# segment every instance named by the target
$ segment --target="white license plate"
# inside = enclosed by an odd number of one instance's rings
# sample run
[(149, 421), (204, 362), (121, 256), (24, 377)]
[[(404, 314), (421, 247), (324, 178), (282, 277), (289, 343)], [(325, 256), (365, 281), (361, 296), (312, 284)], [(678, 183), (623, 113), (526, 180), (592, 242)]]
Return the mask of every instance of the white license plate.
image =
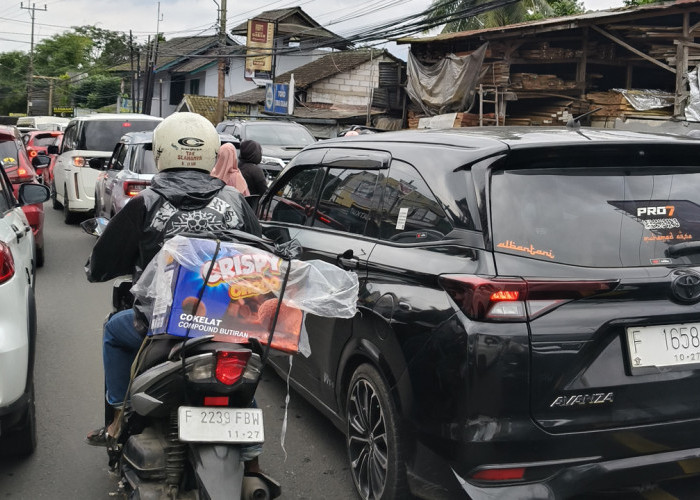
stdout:
[(239, 443), (264, 443), (264, 431), (262, 410), (257, 408), (192, 407), (180, 406), (178, 412), (179, 440), (187, 442), (216, 442)]
[(660, 367), (670, 367), (696, 364), (700, 363), (700, 323), (688, 323), (684, 324), (661, 325), (641, 327), (630, 327), (626, 329), (631, 368)]

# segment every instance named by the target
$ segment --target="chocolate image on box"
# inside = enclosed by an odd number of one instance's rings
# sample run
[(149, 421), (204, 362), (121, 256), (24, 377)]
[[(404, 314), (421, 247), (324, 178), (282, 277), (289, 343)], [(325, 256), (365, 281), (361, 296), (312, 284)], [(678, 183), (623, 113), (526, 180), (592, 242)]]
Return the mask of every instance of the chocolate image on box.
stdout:
[[(198, 300), (197, 297), (191, 296), (186, 298), (182, 301), (181, 305), (183, 313), (192, 315), (201, 316), (206, 316), (206, 307), (203, 301), (202, 301), (197, 305)], [(196, 314), (195, 311), (195, 306), (196, 308)]]

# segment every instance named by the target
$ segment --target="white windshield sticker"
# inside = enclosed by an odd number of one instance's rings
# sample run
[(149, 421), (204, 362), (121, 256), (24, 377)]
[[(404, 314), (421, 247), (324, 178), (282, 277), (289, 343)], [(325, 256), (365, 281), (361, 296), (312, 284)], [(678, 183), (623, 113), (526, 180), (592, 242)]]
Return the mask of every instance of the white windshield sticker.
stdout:
[(399, 230), (404, 230), (409, 208), (407, 207), (402, 207), (404, 208), (400, 208), (398, 218), (396, 224), (396, 229)]

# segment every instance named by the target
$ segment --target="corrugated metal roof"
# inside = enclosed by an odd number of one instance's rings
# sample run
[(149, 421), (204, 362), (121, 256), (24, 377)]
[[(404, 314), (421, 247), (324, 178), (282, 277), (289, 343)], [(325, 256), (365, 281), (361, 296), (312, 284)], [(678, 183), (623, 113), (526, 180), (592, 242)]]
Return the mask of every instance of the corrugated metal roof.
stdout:
[(700, 0), (676, 0), (672, 2), (649, 4), (636, 7), (627, 7), (598, 11), (594, 11), (583, 14), (551, 18), (483, 29), (451, 33), (443, 33), (435, 36), (423, 37), (404, 37), (395, 40), (397, 44), (412, 44), (427, 43), (477, 37), (486, 35), (511, 34), (523, 31), (535, 29), (541, 31), (566, 29), (593, 24), (599, 24), (602, 20), (621, 21), (628, 17), (634, 17), (641, 14), (664, 15), (669, 11), (692, 7), (700, 9)]

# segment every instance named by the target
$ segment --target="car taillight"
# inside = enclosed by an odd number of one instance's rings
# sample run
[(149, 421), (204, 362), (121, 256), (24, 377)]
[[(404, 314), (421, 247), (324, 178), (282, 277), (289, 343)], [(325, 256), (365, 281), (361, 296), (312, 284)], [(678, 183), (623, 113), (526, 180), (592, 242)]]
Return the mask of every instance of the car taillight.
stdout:
[(506, 469), (483, 469), (472, 475), (472, 479), (483, 481), (507, 481), (520, 480), (524, 478), (525, 468), (508, 468)]
[(10, 248), (4, 243), (0, 241), (0, 283), (4, 283), (14, 276), (15, 272), (14, 261)]
[(218, 351), (217, 356), (215, 374), (216, 379), (220, 382), (226, 385), (231, 385), (235, 383), (240, 379), (244, 372), (248, 361), (251, 355), (251, 351)]
[(125, 181), (123, 184), (123, 190), (125, 195), (129, 197), (133, 197), (135, 196), (148, 187), (150, 183), (147, 181)]
[(505, 321), (516, 322), (536, 318), (567, 302), (611, 291), (620, 281), (614, 280), (568, 281), (558, 280), (527, 280), (520, 278), (487, 278), (459, 275), (442, 275), (440, 279), (440, 284), (465, 314), (471, 319), (485, 321)]
[(73, 166), (81, 168), (85, 166), (87, 162), (85, 157), (75, 156), (72, 160)]
[(33, 181), (35, 177), (34, 172), (25, 168), (26, 167), (19, 166), (13, 175), (8, 175), (12, 183), (15, 184)]

